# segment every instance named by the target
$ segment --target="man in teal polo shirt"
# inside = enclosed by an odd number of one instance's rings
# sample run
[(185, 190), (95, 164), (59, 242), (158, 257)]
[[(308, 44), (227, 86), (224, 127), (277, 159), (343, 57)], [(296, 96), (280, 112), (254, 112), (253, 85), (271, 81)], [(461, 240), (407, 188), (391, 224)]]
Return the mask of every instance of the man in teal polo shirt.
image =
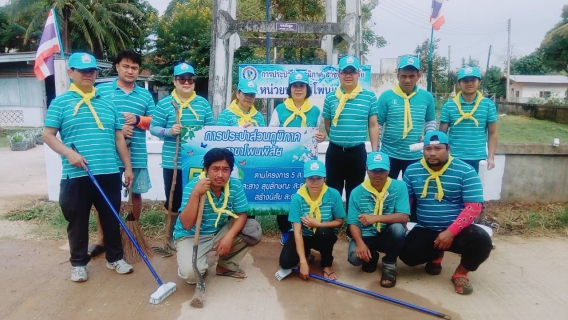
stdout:
[(394, 287), (396, 283), (396, 264), (398, 255), (404, 244), (406, 230), (404, 226), (408, 220), (410, 213), (408, 194), (405, 182), (392, 179), (388, 176), (390, 168), (390, 163), (388, 155), (382, 152), (371, 152), (367, 158), (367, 170), (368, 178), (360, 185), (353, 190), (350, 198), (347, 222), (352, 238), (349, 245), (348, 254), (348, 261), (355, 266), (361, 266), (364, 272), (373, 273), (377, 267), (379, 256), (378, 252), (384, 252), (382, 274), (380, 285), (387, 288)]
[(175, 224), (174, 235), (177, 253), (178, 275), (190, 284), (195, 284), (197, 277), (192, 267), (193, 245), (200, 197), (205, 197), (204, 207), (201, 225), (197, 258), (197, 267), (202, 276), (209, 267), (206, 256), (209, 251), (216, 250), (216, 254), (219, 258), (216, 270), (216, 275), (245, 279), (247, 275), (238, 265), (248, 250), (250, 244), (241, 232), (247, 223), (247, 213), (249, 206), (242, 184), (239, 180), (230, 178), (235, 162), (234, 156), (228, 149), (220, 148), (213, 148), (206, 153), (203, 158), (204, 172), (186, 185), (184, 189), (180, 215)]
[[(121, 200), (121, 187), (119, 170), (116, 159), (118, 153), (125, 168), (124, 178), (127, 185), (131, 185), (133, 178), (132, 166), (124, 137), (121, 130), (120, 118), (112, 101), (102, 98), (94, 87), (98, 67), (94, 57), (86, 53), (75, 53), (70, 56), (68, 63), (68, 74), (73, 82), (68, 91), (55, 98), (51, 103), (46, 115), (43, 139), (48, 146), (62, 156), (63, 167), (59, 201), (63, 215), (69, 223), (67, 229), (71, 258), (71, 280), (77, 282), (87, 281), (88, 277), (86, 266), (91, 258), (88, 254), (89, 218), (92, 205), (96, 207), (105, 237), (107, 268), (116, 270), (119, 274), (131, 273), (134, 269), (124, 261), (120, 234), (119, 223), (105, 200), (85, 172), (87, 165), (105, 194), (110, 200), (115, 210), (119, 211)], [(71, 145), (75, 145), (80, 154), (72, 150)], [(56, 136), (59, 131), (61, 140)]]
[[(166, 200), (164, 206), (168, 207), (170, 193), (174, 170), (174, 161), (177, 161), (177, 167), (176, 184), (173, 196), (172, 213), (173, 217), (172, 221), (175, 221), (181, 206), (183, 186), (182, 181), (182, 152), (179, 152), (177, 159), (174, 159), (176, 144), (176, 136), (180, 134), (182, 127), (195, 126), (209, 126), (216, 125), (211, 107), (208, 101), (195, 93), (195, 72), (192, 66), (184, 62), (174, 67), (174, 78), (173, 82), (175, 87), (171, 94), (161, 99), (156, 106), (152, 119), (150, 130), (151, 134), (163, 139), (162, 158), (163, 177)], [(170, 247), (174, 249), (173, 238), (172, 236), (174, 223), (168, 231), (170, 235)], [(176, 103), (179, 109), (177, 115), (172, 103)], [(178, 118), (181, 124), (175, 124)]]
[[(447, 133), (449, 129), (449, 141), (452, 155), (469, 164), (479, 173), (479, 161), (487, 159), (487, 169), (490, 170), (496, 166), (494, 158), (498, 140), (497, 127), (497, 109), (493, 101), (484, 97), (478, 89), (481, 83), (481, 73), (478, 68), (469, 66), (459, 70), (457, 76), (458, 84), (461, 90), (455, 97), (444, 104), (441, 113), (439, 130)], [(488, 151), (486, 151), (486, 142)]]
[[(141, 63), (141, 56), (133, 50), (124, 50), (119, 52), (115, 60), (115, 67), (119, 76), (113, 81), (98, 85), (97, 89), (101, 96), (115, 102), (122, 126), (122, 132), (129, 146), (130, 157), (135, 177), (131, 188), (132, 212), (135, 220), (139, 220), (142, 207), (142, 194), (147, 192), (151, 187), (147, 162), (148, 158), (146, 146), (146, 131), (148, 127), (143, 125), (151, 119), (151, 111), (155, 106), (151, 92), (135, 84), (139, 74)], [(98, 220), (96, 243), (89, 248), (92, 257), (104, 251), (104, 243), (103, 234)], [(120, 171), (124, 172), (124, 165), (119, 161)]]
[(344, 188), (348, 204), (351, 192), (356, 186), (362, 183), (365, 177), (366, 153), (365, 143), (367, 139), (367, 133), (370, 140), (372, 151), (377, 151), (379, 135), (379, 127), (377, 121), (377, 99), (374, 92), (361, 88), (359, 82), (360, 62), (355, 56), (346, 56), (339, 60), (339, 75), (340, 85), (335, 92), (328, 93), (324, 101), (323, 112), (324, 124), (330, 140), (325, 159), (327, 175), (326, 184), (342, 194)]
[(424, 132), (435, 130), (436, 126), (436, 120), (435, 103), (432, 94), (425, 90), (421, 89), (416, 85), (420, 78), (420, 62), (417, 56), (402, 56), (399, 62), (397, 74), (398, 82), (393, 89), (383, 92), (379, 98), (378, 121), (382, 128), (381, 141), (381, 150), (390, 156), (390, 171), (389, 176), (394, 179), (398, 178), (399, 174), (404, 172), (409, 165), (419, 160), (423, 155), (419, 152), (410, 151), (409, 146), (420, 142)]
[(407, 169), (403, 178), (407, 186), (411, 201), (417, 201), (417, 225), (407, 234), (404, 246), (399, 257), (407, 265), (414, 266), (426, 263), (425, 271), (432, 275), (440, 275), (442, 268), (441, 262), (445, 251), (453, 252), (461, 255), (460, 263), (451, 278), (455, 291), (460, 294), (469, 294), (474, 291), (467, 275), (469, 271), (475, 271), (489, 256), (492, 246), (492, 242), (488, 233), (472, 223), (481, 212), (483, 201), (483, 192), (481, 182), (475, 170), (468, 164), (456, 158), (452, 157), (447, 135), (440, 131), (432, 131), (425, 134), (423, 152), (424, 156), (421, 161), (410, 165)]

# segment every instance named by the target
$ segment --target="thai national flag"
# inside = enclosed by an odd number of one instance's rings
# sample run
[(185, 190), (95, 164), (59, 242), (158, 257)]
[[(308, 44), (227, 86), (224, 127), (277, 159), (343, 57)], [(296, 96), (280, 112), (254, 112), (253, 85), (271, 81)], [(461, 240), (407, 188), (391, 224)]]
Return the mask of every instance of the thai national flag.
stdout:
[(55, 10), (52, 8), (49, 13), (41, 39), (36, 55), (34, 68), (34, 72), (39, 81), (43, 80), (48, 76), (54, 74), (54, 54), (61, 51), (55, 15)]
[(441, 11), (443, 0), (432, 0), (432, 11), (430, 19), (430, 22), (435, 30), (439, 30), (441, 26), (445, 23), (445, 19)]

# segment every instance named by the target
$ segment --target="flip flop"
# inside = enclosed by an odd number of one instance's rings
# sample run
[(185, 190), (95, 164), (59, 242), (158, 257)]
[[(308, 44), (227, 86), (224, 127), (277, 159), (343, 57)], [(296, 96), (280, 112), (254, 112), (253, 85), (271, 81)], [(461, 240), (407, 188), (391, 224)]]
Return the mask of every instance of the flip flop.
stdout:
[(105, 252), (105, 248), (104, 247), (97, 244), (92, 244), (88, 249), (88, 254), (93, 258)]
[(233, 277), (234, 278), (243, 279), (247, 278), (247, 274), (242, 270), (238, 270), (238, 271), (217, 272), (216, 275), (221, 276)]
[(331, 275), (333, 275), (336, 273), (333, 271), (329, 273), (326, 273), (328, 272), (322, 270), (324, 275), (324, 278), (331, 280), (331, 281), (335, 281), (337, 279), (330, 279)]

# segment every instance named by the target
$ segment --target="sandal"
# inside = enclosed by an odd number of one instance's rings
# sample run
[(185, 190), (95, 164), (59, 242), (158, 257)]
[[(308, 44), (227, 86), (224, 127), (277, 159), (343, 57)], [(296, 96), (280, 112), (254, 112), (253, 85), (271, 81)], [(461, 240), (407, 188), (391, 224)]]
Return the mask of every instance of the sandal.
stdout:
[(454, 285), (455, 292), (459, 294), (467, 295), (472, 293), (473, 292), (473, 288), (471, 284), (467, 275), (461, 274), (457, 274), (457, 273), (452, 276), (451, 280)]
[(100, 255), (105, 252), (105, 248), (104, 247), (97, 244), (92, 244), (88, 249), (88, 254), (93, 258)]
[(440, 251), (439, 253), (439, 257), (436, 259), (426, 263), (425, 268), (426, 273), (430, 274), (431, 275), (438, 275), (442, 272), (442, 267), (441, 263), (444, 256), (444, 251)]
[(387, 288), (391, 288), (395, 286), (396, 284), (396, 278), (397, 274), (395, 270), (396, 269), (387, 268), (383, 268), (380, 284), (383, 287)]
[(233, 277), (234, 278), (243, 279), (247, 278), (247, 274), (242, 270), (239, 269), (238, 271), (231, 271), (221, 272), (217, 272), (216, 275), (221, 276)]
[(331, 279), (331, 276), (336, 274), (334, 273), (336, 272), (332, 271), (329, 273), (325, 271), (322, 270), (324, 275), (324, 278), (329, 279), (327, 280), (333, 281), (337, 280), (337, 276), (336, 279)]

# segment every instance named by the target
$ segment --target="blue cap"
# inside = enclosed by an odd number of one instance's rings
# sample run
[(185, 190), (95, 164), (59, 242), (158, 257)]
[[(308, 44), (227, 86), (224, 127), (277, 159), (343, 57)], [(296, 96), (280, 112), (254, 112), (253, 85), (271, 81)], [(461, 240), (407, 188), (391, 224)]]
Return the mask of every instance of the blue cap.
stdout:
[(174, 67), (174, 76), (178, 76), (186, 73), (195, 74), (194, 68), (190, 65), (184, 62), (184, 63), (179, 64)]
[(254, 81), (246, 80), (240, 80), (238, 84), (238, 88), (237, 89), (246, 94), (257, 94), (258, 92), (257, 86), (255, 82)]
[(358, 59), (354, 56), (349, 55), (340, 59), (339, 63), (339, 67), (340, 71), (341, 71), (348, 67), (352, 67), (359, 71), (360, 67), (360, 63)]
[(386, 153), (380, 152), (372, 152), (368, 154), (367, 159), (366, 165), (368, 170), (382, 169), (383, 170), (390, 171), (390, 161), (389, 157)]
[(308, 75), (304, 72), (301, 72), (297, 71), (292, 73), (291, 73), (289, 77), (289, 85), (291, 85), (294, 83), (303, 83), (307, 85), (309, 85), (309, 79)]
[(69, 68), (80, 69), (80, 70), (87, 69), (102, 69), (97, 66), (97, 63), (95, 57), (90, 54), (86, 53), (74, 53), (69, 57), (68, 64)]
[(481, 71), (476, 67), (467, 66), (459, 70), (457, 74), (457, 80), (459, 81), (464, 78), (469, 77), (475, 77), (481, 79)]
[[(444, 144), (448, 145), (449, 141), (448, 137), (445, 132), (439, 131), (430, 131), (425, 134), (424, 139), (424, 146), (431, 145), (440, 144)], [(431, 141), (432, 138), (437, 136), (437, 141)]]
[(318, 160), (311, 160), (304, 163), (304, 178), (308, 178), (313, 176), (326, 177), (326, 169), (324, 163)]
[(418, 57), (414, 56), (404, 56), (400, 58), (398, 66), (398, 70), (406, 67), (412, 67), (420, 71), (420, 60)]

